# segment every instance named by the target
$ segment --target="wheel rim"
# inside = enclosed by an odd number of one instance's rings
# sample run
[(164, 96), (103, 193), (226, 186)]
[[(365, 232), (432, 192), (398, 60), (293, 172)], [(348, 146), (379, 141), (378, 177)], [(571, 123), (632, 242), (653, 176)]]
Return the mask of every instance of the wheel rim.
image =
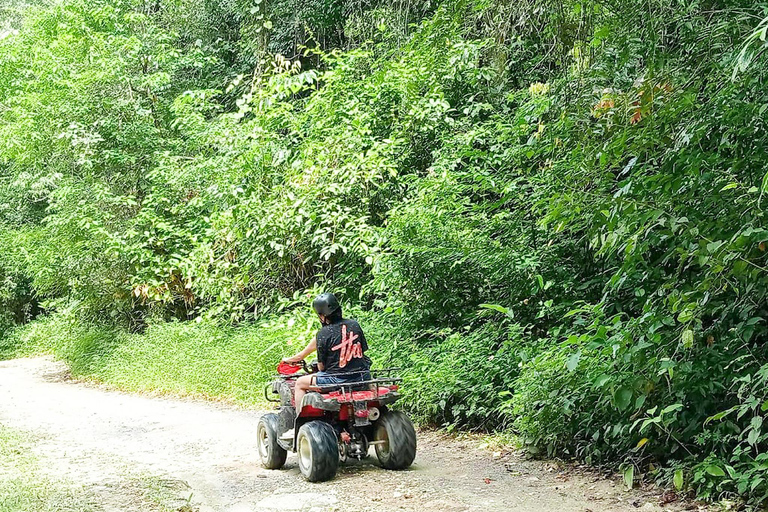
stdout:
[(268, 438), (267, 429), (262, 426), (260, 426), (258, 430), (258, 446), (260, 455), (262, 459), (266, 459), (268, 455)]
[(300, 464), (302, 468), (308, 470), (311, 466), (311, 458), (312, 458), (310, 442), (307, 436), (301, 436), (299, 440), (299, 458)]
[(386, 428), (382, 426), (378, 430), (377, 441), (381, 441), (381, 443), (377, 445), (378, 454), (384, 457), (388, 457), (390, 449), (388, 433)]

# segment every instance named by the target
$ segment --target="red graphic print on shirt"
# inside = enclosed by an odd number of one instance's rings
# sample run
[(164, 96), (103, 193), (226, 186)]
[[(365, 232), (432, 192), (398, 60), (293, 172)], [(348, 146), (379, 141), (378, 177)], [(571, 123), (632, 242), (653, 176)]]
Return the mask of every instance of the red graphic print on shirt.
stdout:
[(331, 347), (331, 350), (336, 351), (340, 350), (339, 365), (340, 368), (344, 368), (352, 358), (362, 358), (363, 356), (361, 344), (353, 342), (358, 339), (359, 335), (352, 332), (347, 333), (347, 329), (346, 325), (342, 325), (342, 330), (341, 341), (338, 345)]

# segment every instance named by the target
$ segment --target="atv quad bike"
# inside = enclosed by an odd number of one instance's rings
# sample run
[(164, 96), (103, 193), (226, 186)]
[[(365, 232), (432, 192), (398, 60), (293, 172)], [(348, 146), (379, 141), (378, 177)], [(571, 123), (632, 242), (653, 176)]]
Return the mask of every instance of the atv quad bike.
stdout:
[[(388, 406), (399, 399), (398, 384), (402, 379), (389, 376), (397, 369), (371, 371), (371, 380), (339, 384), (316, 386), (320, 390), (307, 392), (303, 400), (304, 405), (298, 418), (295, 411), (294, 388), (297, 377), (316, 371), (316, 367), (309, 368), (303, 361), (295, 364), (281, 363), (278, 367), (278, 377), (264, 389), (266, 399), (280, 404), (279, 412), (262, 415), (257, 428), (258, 447), (262, 464), (267, 469), (279, 469), (284, 465), (288, 451), (297, 452), (301, 474), (310, 482), (330, 480), (335, 476), (339, 463), (351, 458), (362, 459), (367, 457), (370, 445), (374, 447), (382, 467), (393, 470), (405, 469), (412, 464), (416, 453), (416, 432), (409, 418), (402, 412), (389, 410)], [(270, 388), (273, 395), (279, 395), (278, 399), (269, 398)], [(296, 373), (303, 368), (305, 373)]]

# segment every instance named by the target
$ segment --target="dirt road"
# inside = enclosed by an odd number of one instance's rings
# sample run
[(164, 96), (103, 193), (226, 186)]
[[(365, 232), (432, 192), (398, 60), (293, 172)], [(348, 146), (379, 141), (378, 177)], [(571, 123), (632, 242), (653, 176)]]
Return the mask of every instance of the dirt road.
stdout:
[(271, 471), (260, 467), (255, 442), (255, 427), (262, 411), (237, 409), (223, 404), (140, 396), (104, 390), (68, 381), (65, 366), (43, 357), (0, 362), (0, 425), (28, 433), (33, 440), (30, 447), (47, 473), (81, 486), (98, 511), (163, 510), (234, 512), (334, 512), (388, 512), (400, 510), (426, 512), (524, 511), (528, 512), (673, 510), (670, 505), (658, 506), (658, 497), (651, 492), (624, 492), (618, 483), (587, 473), (561, 470), (553, 463), (527, 461), (515, 454), (497, 454), (480, 447), (479, 441), (459, 441), (432, 433), (420, 432), (417, 460), (409, 472), (382, 471), (373, 456), (361, 462), (346, 462), (333, 482), (306, 484), (299, 473), (294, 455), (283, 470)]

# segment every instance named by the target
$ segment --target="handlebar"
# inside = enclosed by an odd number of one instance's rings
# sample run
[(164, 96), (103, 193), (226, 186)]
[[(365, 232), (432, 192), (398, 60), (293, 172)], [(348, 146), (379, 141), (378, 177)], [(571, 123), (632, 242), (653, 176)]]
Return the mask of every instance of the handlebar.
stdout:
[(306, 374), (317, 373), (318, 371), (318, 365), (316, 361), (307, 366), (306, 360), (302, 360), (297, 362), (293, 363), (286, 362), (284, 361), (279, 364), (277, 369), (279, 374), (283, 376), (289, 376), (294, 374), (302, 368)]

